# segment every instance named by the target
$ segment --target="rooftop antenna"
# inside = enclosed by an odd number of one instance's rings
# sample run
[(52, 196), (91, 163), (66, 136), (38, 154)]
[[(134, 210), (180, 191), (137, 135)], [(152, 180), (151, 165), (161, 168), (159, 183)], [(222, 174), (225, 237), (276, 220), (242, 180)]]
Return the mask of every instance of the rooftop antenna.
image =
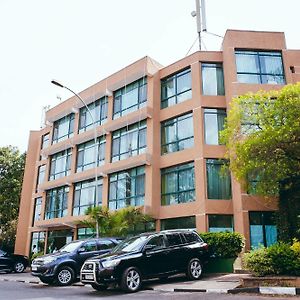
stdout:
[(191, 13), (192, 17), (196, 17), (197, 28), (199, 43), (199, 49), (201, 52), (202, 46), (202, 44), (201, 33), (207, 31), (206, 22), (206, 15), (205, 4), (205, 0), (195, 0), (196, 4), (196, 11), (192, 11)]

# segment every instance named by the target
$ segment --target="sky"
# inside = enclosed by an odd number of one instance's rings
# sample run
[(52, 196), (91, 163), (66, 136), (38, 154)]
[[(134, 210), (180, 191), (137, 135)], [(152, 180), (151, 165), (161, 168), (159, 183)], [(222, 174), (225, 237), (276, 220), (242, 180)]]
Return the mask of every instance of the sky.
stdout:
[[(196, 19), (191, 16), (191, 11), (195, 10), (195, 0), (25, 0), (0, 0), (0, 123), (0, 147), (10, 145), (17, 146), (22, 152), (26, 151), (30, 130), (40, 130), (43, 107), (48, 105), (52, 107), (72, 96), (68, 91), (52, 85), (49, 81), (56, 79), (73, 90), (79, 92), (137, 60), (147, 55), (166, 66), (186, 56), (197, 37)], [(287, 49), (300, 49), (299, 22), (300, 0), (206, 0), (207, 30), (223, 37), (227, 29), (276, 31), (286, 32)], [(206, 34), (203, 39), (206, 50), (220, 50), (222, 38)], [(197, 42), (189, 53), (197, 51)]]

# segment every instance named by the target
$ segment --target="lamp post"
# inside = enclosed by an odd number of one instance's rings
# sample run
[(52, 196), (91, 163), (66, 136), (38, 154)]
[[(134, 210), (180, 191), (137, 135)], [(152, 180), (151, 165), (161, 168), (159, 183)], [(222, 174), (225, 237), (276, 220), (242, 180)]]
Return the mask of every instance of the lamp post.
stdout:
[[(77, 97), (83, 104), (87, 110), (90, 115), (91, 119), (93, 123), (94, 137), (94, 146), (95, 166), (95, 196), (96, 206), (98, 203), (98, 178), (97, 174), (98, 160), (98, 154), (97, 135), (96, 124), (95, 119), (91, 111), (84, 100), (83, 100), (81, 96), (66, 86), (60, 83), (55, 80), (52, 80), (51, 83), (59, 87), (67, 89), (69, 91)], [(96, 233), (97, 239), (99, 236), (99, 229), (97, 225), (96, 227)]]

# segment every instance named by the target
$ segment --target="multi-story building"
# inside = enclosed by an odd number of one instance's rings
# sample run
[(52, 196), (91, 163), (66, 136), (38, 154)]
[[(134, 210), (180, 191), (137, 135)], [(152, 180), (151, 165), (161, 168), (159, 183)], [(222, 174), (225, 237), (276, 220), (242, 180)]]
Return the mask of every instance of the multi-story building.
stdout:
[[(149, 57), (145, 57), (79, 93), (95, 116), (98, 153), (97, 166), (95, 162), (93, 123), (87, 110), (75, 96), (47, 111), (45, 128), (30, 133), (22, 193), (15, 251), (19, 253), (29, 254), (33, 245), (37, 245), (40, 251), (48, 252), (70, 240), (88, 236), (92, 232), (87, 228), (81, 228), (77, 221), (83, 218), (85, 209), (91, 205), (102, 205), (114, 210), (130, 205), (143, 207), (144, 211), (152, 215), (156, 220), (155, 224), (149, 224), (141, 230), (180, 228), (195, 228), (199, 231), (236, 231), (245, 235), (247, 248), (260, 244), (269, 245), (276, 240), (276, 227), (272, 217), (276, 207), (276, 201), (265, 200), (243, 190), (240, 185), (230, 174), (220, 175), (219, 170), (224, 162), (225, 146), (220, 144), (218, 132), (222, 129), (232, 97), (251, 91), (279, 89), (286, 84), (300, 81), (300, 50), (286, 50), (285, 33), (227, 30), (221, 51), (201, 51), (186, 57), (166, 67), (162, 66)], [(95, 196), (95, 173), (98, 177), (97, 184), (98, 197)]]

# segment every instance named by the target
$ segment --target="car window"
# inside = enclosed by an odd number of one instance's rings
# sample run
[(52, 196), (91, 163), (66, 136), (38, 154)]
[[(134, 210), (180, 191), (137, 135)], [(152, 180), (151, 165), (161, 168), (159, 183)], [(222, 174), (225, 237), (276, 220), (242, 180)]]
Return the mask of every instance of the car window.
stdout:
[(201, 240), (199, 236), (196, 233), (190, 232), (186, 233), (184, 233), (184, 236), (187, 243), (190, 243), (201, 242)]
[(6, 253), (4, 251), (0, 250), (0, 256), (4, 256)]
[(157, 249), (164, 248), (166, 247), (164, 239), (165, 238), (161, 235), (157, 236), (156, 236), (152, 238), (148, 241), (147, 245), (150, 245), (154, 247), (153, 249)]
[(85, 247), (85, 252), (97, 251), (97, 246), (95, 241), (89, 241), (87, 242), (82, 246)]
[(112, 241), (108, 240), (100, 240), (102, 241), (98, 241), (98, 249), (100, 250), (104, 250), (113, 248), (115, 245)]
[(169, 246), (173, 246), (180, 245), (183, 243), (181, 238), (180, 234), (176, 233), (174, 234), (167, 234), (167, 238), (169, 245)]

